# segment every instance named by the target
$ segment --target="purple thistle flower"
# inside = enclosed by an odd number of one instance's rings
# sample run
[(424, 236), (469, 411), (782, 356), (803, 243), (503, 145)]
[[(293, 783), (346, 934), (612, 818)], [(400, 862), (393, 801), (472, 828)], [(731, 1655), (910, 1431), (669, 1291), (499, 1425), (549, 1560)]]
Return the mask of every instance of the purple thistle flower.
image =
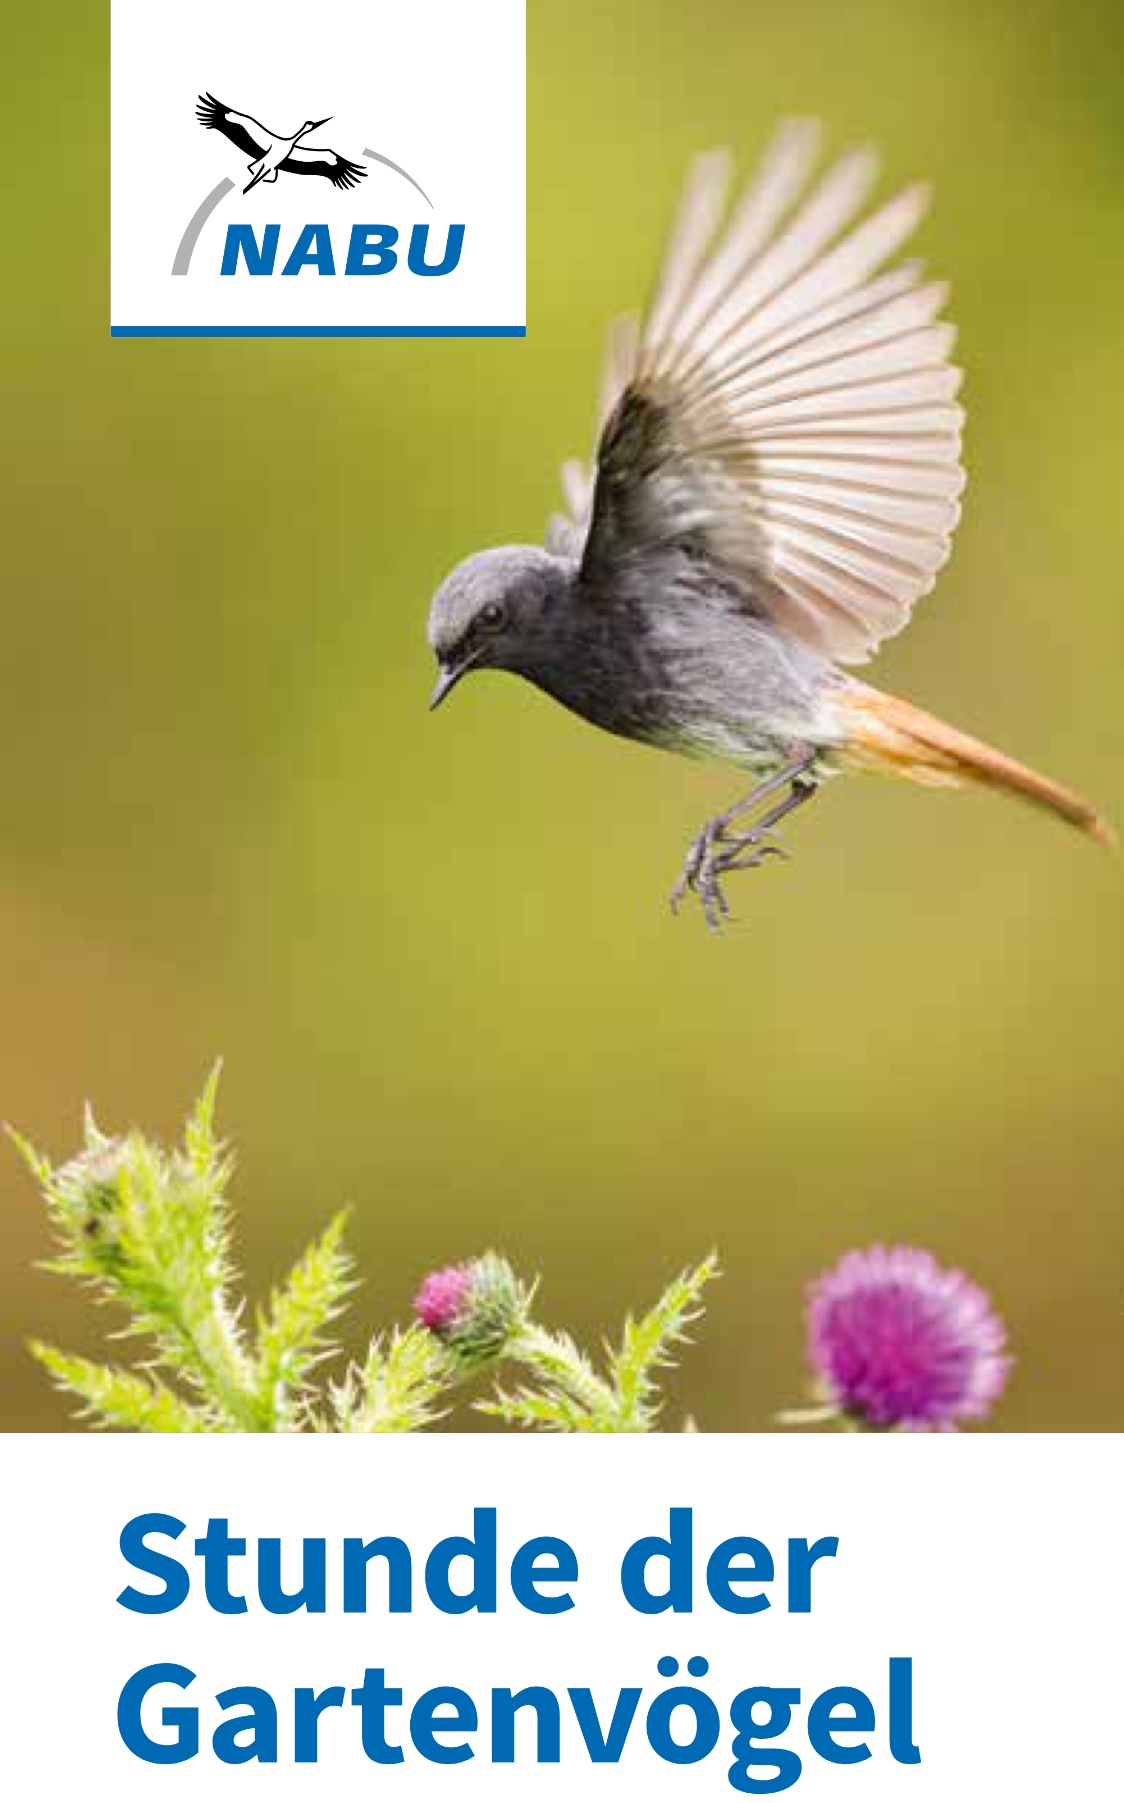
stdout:
[(909, 1247), (873, 1248), (849, 1253), (807, 1289), (808, 1356), (828, 1398), (842, 1412), (873, 1428), (954, 1429), (958, 1420), (984, 1416), (1003, 1390), (1013, 1360), (1005, 1353), (1005, 1329), (985, 1292), (956, 1270), (944, 1270), (929, 1253)]
[(415, 1315), (442, 1343), (465, 1375), (491, 1364), (507, 1350), (525, 1326), (530, 1298), (507, 1261), (490, 1251), (461, 1265), (448, 1267), (427, 1275), (414, 1301)]
[(472, 1272), (467, 1266), (451, 1266), (426, 1275), (414, 1301), (414, 1310), (420, 1322), (432, 1331), (439, 1333), (451, 1327), (462, 1313), (466, 1299), (472, 1287)]

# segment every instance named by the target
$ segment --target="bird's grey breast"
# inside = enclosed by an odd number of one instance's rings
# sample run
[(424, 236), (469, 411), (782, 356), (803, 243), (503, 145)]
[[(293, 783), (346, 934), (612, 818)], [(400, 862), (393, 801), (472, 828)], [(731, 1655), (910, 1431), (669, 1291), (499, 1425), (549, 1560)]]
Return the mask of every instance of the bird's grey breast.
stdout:
[(618, 575), (610, 594), (597, 593), (577, 578), (565, 608), (554, 614), (557, 639), (546, 667), (533, 678), (567, 706), (610, 732), (686, 753), (765, 767), (776, 761), (779, 746), (798, 738), (820, 739), (825, 729), (825, 692), (833, 677), (825, 661), (786, 638), (705, 562), (675, 552), (663, 557), (646, 557)]

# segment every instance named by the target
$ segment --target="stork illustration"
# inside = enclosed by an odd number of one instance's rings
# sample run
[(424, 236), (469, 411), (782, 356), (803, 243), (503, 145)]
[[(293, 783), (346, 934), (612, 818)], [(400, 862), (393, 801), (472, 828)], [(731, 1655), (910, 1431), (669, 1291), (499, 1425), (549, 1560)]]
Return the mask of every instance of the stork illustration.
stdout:
[(302, 141), (309, 133), (327, 123), (329, 119), (306, 120), (293, 135), (283, 135), (272, 131), (251, 116), (229, 109), (208, 93), (199, 97), (196, 111), (198, 120), (205, 128), (217, 130), (253, 159), (249, 165), (251, 179), (242, 192), (247, 193), (261, 181), (276, 182), (279, 172), (327, 177), (334, 187), (347, 189), (355, 185), (368, 172), (330, 148), (303, 145)]

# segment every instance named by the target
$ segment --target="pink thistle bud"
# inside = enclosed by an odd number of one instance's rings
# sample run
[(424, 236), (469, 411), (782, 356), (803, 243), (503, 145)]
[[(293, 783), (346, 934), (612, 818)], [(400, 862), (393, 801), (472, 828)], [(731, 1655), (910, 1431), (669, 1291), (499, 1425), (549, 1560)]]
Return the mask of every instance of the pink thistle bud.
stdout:
[(440, 1339), (464, 1376), (485, 1368), (505, 1353), (525, 1326), (530, 1297), (505, 1259), (488, 1251), (460, 1266), (451, 1266), (430, 1274), (424, 1281), (413, 1303), (418, 1320)]
[(454, 1265), (431, 1273), (425, 1278), (414, 1300), (414, 1311), (420, 1322), (432, 1331), (440, 1334), (452, 1327), (461, 1315), (472, 1284), (472, 1274), (468, 1267)]

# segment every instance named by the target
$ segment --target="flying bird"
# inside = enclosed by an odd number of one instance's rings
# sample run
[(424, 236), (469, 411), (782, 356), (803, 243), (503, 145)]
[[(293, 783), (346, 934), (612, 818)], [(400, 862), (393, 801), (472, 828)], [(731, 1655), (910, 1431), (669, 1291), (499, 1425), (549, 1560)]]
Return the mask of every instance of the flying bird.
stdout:
[(251, 179), (242, 192), (247, 193), (261, 181), (276, 182), (279, 172), (326, 177), (337, 188), (349, 189), (365, 176), (366, 170), (329, 148), (302, 145), (301, 141), (309, 133), (329, 122), (329, 118), (305, 121), (292, 136), (275, 133), (251, 116), (230, 110), (208, 93), (198, 97), (196, 116), (204, 128), (217, 130), (253, 159), (249, 165)]
[(486, 549), (459, 564), (435, 593), (427, 633), (439, 667), (435, 707), (470, 670), (513, 671), (608, 732), (688, 755), (723, 760), (753, 773), (756, 787), (705, 826), (690, 847), (672, 903), (696, 894), (712, 928), (729, 916), (723, 877), (783, 854), (773, 830), (838, 770), (877, 770), (936, 786), (980, 785), (1012, 792), (1046, 807), (1105, 844), (1113, 831), (1085, 800), (1004, 754), (848, 673), (905, 624), (948, 557), (962, 490), (960, 372), (949, 363), (954, 331), (940, 319), (947, 292), (913, 261), (885, 267), (916, 227), (929, 197), (919, 185), (864, 213), (877, 165), (869, 148), (848, 153), (811, 187), (818, 128), (796, 120), (780, 127), (755, 177), (734, 197), (727, 153), (707, 153), (693, 163), (652, 302), (641, 323), (629, 317), (610, 330), (594, 469), (572, 461), (562, 468), (566, 511), (549, 522), (545, 545)]

